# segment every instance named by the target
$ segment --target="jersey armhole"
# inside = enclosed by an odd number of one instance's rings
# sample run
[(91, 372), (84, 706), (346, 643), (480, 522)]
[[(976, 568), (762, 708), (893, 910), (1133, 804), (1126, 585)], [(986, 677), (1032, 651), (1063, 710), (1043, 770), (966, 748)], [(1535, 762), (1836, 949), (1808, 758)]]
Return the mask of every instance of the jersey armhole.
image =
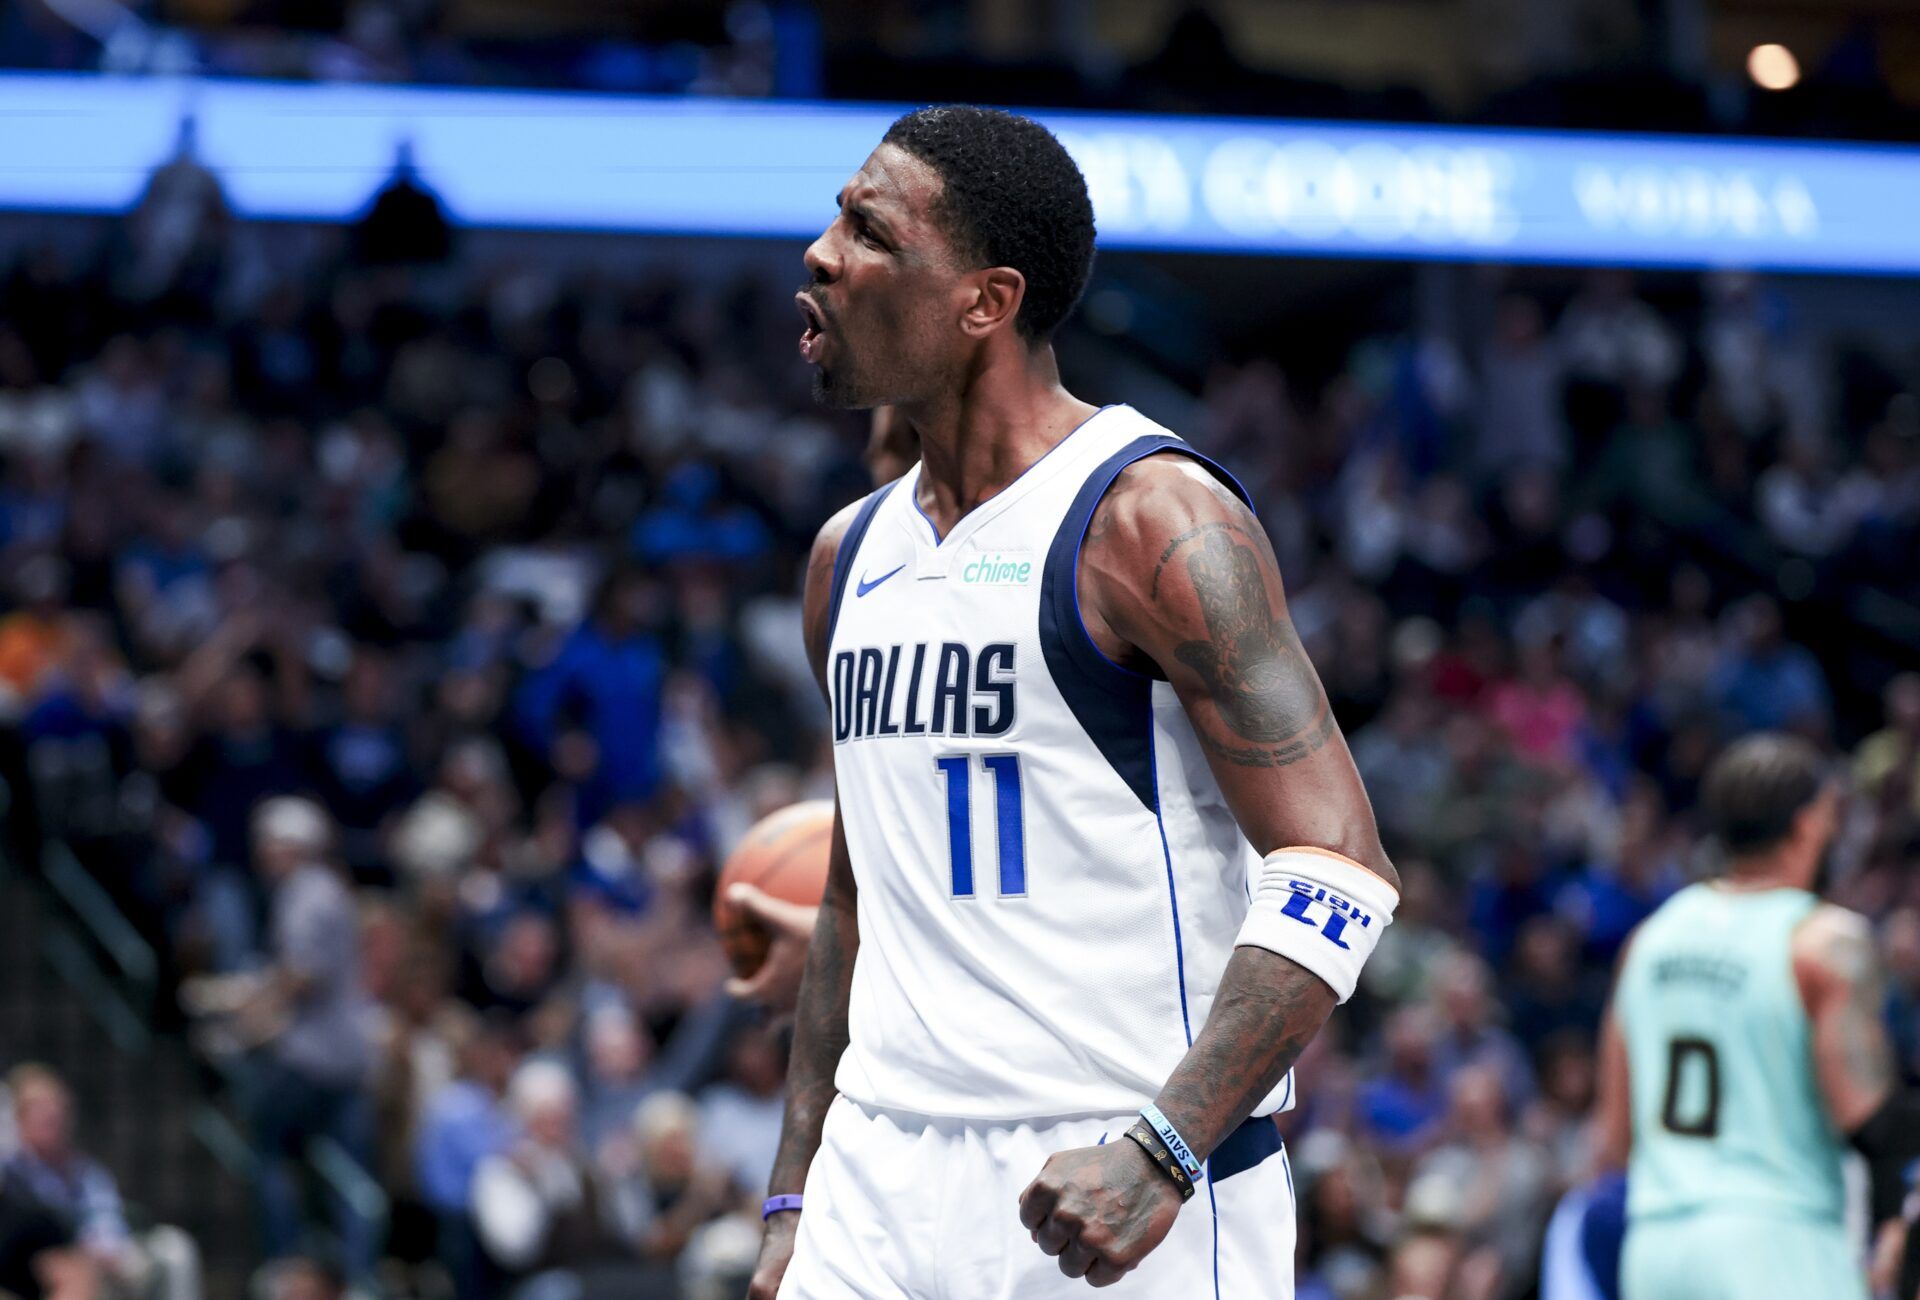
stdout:
[(1069, 507), (1050, 546), (1043, 575), (1041, 613), (1043, 644), (1058, 639), (1079, 668), (1111, 689), (1121, 689), (1120, 683), (1165, 680), (1158, 670), (1143, 673), (1115, 662), (1095, 643), (1085, 625), (1077, 588), (1078, 560), (1092, 516), (1119, 473), (1140, 460), (1164, 451), (1185, 456), (1205, 467), (1252, 510), (1252, 497), (1235, 476), (1217, 461), (1170, 434), (1142, 435), (1110, 456), (1092, 471)]
[(877, 510), (898, 483), (897, 479), (871, 492), (862, 502), (841, 538), (836, 552), (830, 594), (827, 646), (831, 645), (848, 578), (853, 568), (853, 558)]
[(1039, 604), (1039, 636), (1046, 665), (1067, 707), (1094, 744), (1148, 810), (1159, 811), (1152, 743), (1151, 692), (1156, 678), (1113, 662), (1093, 641), (1084, 624), (1078, 600), (1077, 573), (1080, 550), (1094, 510), (1117, 475), (1130, 464), (1161, 451), (1187, 455), (1205, 465), (1252, 508), (1246, 490), (1222, 466), (1171, 435), (1145, 435), (1126, 444), (1093, 469), (1068, 508), (1051, 543), (1044, 564)]

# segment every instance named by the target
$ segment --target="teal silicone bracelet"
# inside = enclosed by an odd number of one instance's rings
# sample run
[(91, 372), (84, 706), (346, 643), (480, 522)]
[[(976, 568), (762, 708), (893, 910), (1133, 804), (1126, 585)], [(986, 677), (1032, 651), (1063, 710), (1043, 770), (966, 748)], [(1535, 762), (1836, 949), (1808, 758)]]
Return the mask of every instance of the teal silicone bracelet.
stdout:
[(1190, 1147), (1155, 1104), (1149, 1103), (1140, 1110), (1140, 1115), (1155, 1132), (1191, 1179), (1197, 1180), (1202, 1174), (1201, 1164), (1195, 1157)]

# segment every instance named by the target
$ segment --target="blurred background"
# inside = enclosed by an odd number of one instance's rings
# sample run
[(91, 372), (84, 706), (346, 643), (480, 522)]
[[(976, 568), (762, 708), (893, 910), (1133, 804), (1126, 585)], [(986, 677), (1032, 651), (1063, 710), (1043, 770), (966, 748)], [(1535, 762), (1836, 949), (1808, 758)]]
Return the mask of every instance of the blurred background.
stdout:
[[(428, 0), (16, 0), (0, 8), (0, 766), (8, 825), (0, 904), (0, 1291), (68, 1297), (732, 1297), (742, 1294), (780, 1119), (784, 1038), (720, 989), (727, 968), (707, 918), (717, 862), (758, 815), (831, 787), (797, 603), (806, 544), (830, 512), (868, 490), (865, 418), (814, 409), (790, 303), (807, 237), (900, 106), (949, 99), (1038, 109), (1082, 159), (1104, 237), (1092, 289), (1059, 343), (1066, 383), (1089, 400), (1130, 402), (1229, 464), (1251, 488), (1407, 892), (1362, 992), (1311, 1048), (1287, 1131), (1301, 1205), (1301, 1299), (1556, 1297), (1554, 1209), (1584, 1185), (1596, 1024), (1613, 958), (1629, 929), (1704, 866), (1692, 806), (1704, 764), (1742, 731), (1792, 728), (1853, 776), (1836, 896), (1873, 917), (1893, 977), (1886, 1011), (1910, 1078), (1920, 1071), (1920, 35), (1912, 0), (930, 0), (915, 3)], [(245, 972), (305, 983), (300, 1008), (232, 996)]]

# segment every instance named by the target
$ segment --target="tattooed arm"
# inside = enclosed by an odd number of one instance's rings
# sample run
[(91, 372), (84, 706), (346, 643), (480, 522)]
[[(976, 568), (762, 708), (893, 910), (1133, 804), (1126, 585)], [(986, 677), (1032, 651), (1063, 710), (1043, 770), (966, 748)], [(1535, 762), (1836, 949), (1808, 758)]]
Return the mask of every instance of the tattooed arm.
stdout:
[[(768, 1194), (801, 1193), (831, 1103), (835, 1100), (834, 1074), (848, 1041), (848, 1011), (851, 976), (859, 944), (855, 885), (842, 825), (837, 811), (832, 834), (828, 877), (800, 987), (786, 1085), (784, 1120)], [(840, 511), (821, 531), (810, 556), (804, 596), (804, 636), (815, 676), (825, 694), (832, 576), (840, 541), (858, 505)], [(799, 1215), (784, 1211), (770, 1217), (747, 1300), (774, 1300), (791, 1257)]]
[[(1276, 559), (1263, 529), (1248, 508), (1206, 469), (1184, 455), (1143, 459), (1121, 474), (1094, 515), (1082, 554), (1081, 595), (1088, 631), (1107, 654), (1143, 670), (1155, 664), (1170, 679), (1209, 757), (1209, 764), (1242, 830), (1262, 855), (1285, 846), (1318, 846), (1343, 854), (1399, 886), (1380, 843), (1370, 805), (1318, 678), (1289, 618)], [(1235, 950), (1205, 1027), (1156, 1104), (1203, 1154), (1235, 1127), (1281, 1079), (1330, 1013), (1336, 998), (1324, 982), (1286, 958), (1253, 946)]]
[(1834, 1127), (1842, 1134), (1853, 1134), (1887, 1099), (1897, 1084), (1894, 1056), (1882, 1016), (1885, 992), (1871, 928), (1861, 915), (1829, 904), (1819, 908), (1795, 931), (1792, 954), (1794, 974), (1812, 1025), (1815, 1072)]
[(1901, 1092), (1896, 1062), (1883, 1016), (1885, 988), (1871, 927), (1861, 915), (1827, 904), (1815, 910), (1795, 931), (1792, 946), (1793, 972), (1811, 1023), (1815, 1072), (1832, 1124), (1866, 1159), (1869, 1175), (1869, 1211), (1878, 1228), (1871, 1272), (1875, 1294), (1890, 1292), (1900, 1273), (1920, 1274), (1920, 1239), (1908, 1240), (1916, 1231), (1901, 1216), (1908, 1197), (1908, 1170), (1920, 1156), (1920, 1092)]
[(1371, 808), (1312, 665), (1291, 623), (1275, 555), (1254, 514), (1206, 469), (1184, 455), (1148, 457), (1121, 472), (1095, 512), (1081, 554), (1079, 586), (1084, 623), (1096, 643), (1109, 657), (1138, 671), (1163, 673), (1175, 688), (1209, 757), (1211, 769), (1244, 832), (1261, 853), (1292, 845), (1324, 847), (1340, 853), (1399, 884), (1379, 842)]
[[(1157, 667), (1171, 681), (1208, 755), (1209, 765), (1240, 827), (1260, 854), (1291, 846), (1329, 848), (1399, 885), (1379, 841), (1371, 808), (1320, 683), (1289, 620), (1275, 554), (1253, 513), (1206, 469), (1183, 455), (1146, 457), (1120, 473), (1096, 510), (1081, 551), (1078, 579), (1082, 621), (1107, 657), (1143, 672)], [(1155, 1102), (1202, 1159), (1281, 1081), (1337, 1003), (1333, 989), (1301, 965), (1265, 949), (1235, 948), (1202, 1030)], [(1022, 1198), (1022, 1220), (1066, 1273), (1104, 1286), (1124, 1275), (1163, 1239), (1178, 1207), (1177, 1192), (1131, 1141), (1055, 1155)]]

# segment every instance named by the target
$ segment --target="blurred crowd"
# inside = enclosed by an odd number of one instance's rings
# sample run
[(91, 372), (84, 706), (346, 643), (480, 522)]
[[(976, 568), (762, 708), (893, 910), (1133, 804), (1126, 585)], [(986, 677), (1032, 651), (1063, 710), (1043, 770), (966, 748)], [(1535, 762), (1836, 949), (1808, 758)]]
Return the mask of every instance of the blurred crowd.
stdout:
[(1364, 42), (1304, 43), (1259, 27), (1290, 21), (1262, 5), (1194, 0), (1123, 6), (1114, 17), (1078, 0), (1054, 0), (1013, 9), (979, 0), (734, 0), (718, 3), (657, 0), (613, 6), (588, 0), (521, 6), (467, 0), (20, 0), (0, 8), (0, 67), (52, 70), (775, 98), (994, 103), (1048, 107), (1704, 132), (1730, 132), (1904, 140), (1920, 139), (1920, 106), (1913, 95), (1911, 18), (1896, 6), (1804, 24), (1794, 31), (1806, 78), (1787, 93), (1751, 86), (1715, 29), (1707, 0), (1449, 0), (1443, 16), (1394, 23), (1390, 7), (1354, 16)]
[(820, 23), (812, 5), (791, 0), (635, 6), (632, 13), (609, 12), (604, 6), (556, 7), (538, 13), (484, 12), (459, 0), (268, 0), (239, 4), (184, 0), (168, 4), (129, 0), (79, 6), (41, 0), (23, 0), (0, 11), (0, 66), (48, 69), (346, 82), (545, 87), (584, 90), (753, 97), (818, 95), (820, 88)]
[[(708, 919), (716, 862), (758, 815), (831, 788), (819, 704), (800, 644), (799, 567), (818, 522), (866, 489), (861, 426), (811, 407), (785, 282), (557, 269), (535, 256), (407, 263), (363, 230), (259, 231), (231, 220), (213, 180), (183, 161), (102, 238), (26, 244), (0, 270), (0, 692), (38, 833), (62, 840), (160, 952), (195, 1045), (221, 1068), (255, 1152), (265, 1288), (324, 1298), (345, 1279), (427, 1296), (737, 1296), (752, 1261), (780, 1117), (784, 1043), (720, 988), (727, 969)], [(1920, 524), (1920, 430), (1911, 357), (1842, 367), (1751, 277), (1690, 281), (1691, 311), (1656, 310), (1626, 274), (1595, 272), (1567, 295), (1513, 291), (1457, 337), (1363, 339), (1336, 377), (1310, 388), (1270, 358), (1219, 367), (1181, 428), (1243, 476), (1277, 545), (1298, 630), (1324, 675), (1407, 891), (1359, 996), (1310, 1050), (1287, 1131), (1301, 1203), (1301, 1297), (1529, 1295), (1556, 1200), (1584, 1182), (1595, 1029), (1611, 962), (1630, 929), (1681, 883), (1708, 868), (1690, 814), (1701, 770), (1726, 738), (1760, 726), (1798, 730), (1828, 750), (1854, 789), (1835, 891), (1874, 918), (1893, 975), (1888, 1006), (1909, 1072), (1920, 1070), (1920, 679), (1870, 657), (1839, 593), (1911, 597)], [(360, 1163), (386, 1195), (387, 1214), (312, 1185), (316, 1149)]]

